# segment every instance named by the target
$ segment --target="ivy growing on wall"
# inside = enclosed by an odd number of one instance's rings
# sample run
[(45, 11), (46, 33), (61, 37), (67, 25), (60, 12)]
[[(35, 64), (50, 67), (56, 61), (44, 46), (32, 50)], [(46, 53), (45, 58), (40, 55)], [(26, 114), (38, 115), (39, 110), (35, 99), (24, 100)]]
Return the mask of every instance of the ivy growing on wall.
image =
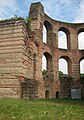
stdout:
[(14, 15), (14, 17), (8, 19), (2, 20), (0, 20), (0, 22), (8, 22), (12, 21), (21, 20), (21, 19), (25, 21), (27, 24), (28, 29), (31, 30), (33, 28), (31, 26), (32, 18), (27, 17), (25, 18), (20, 17), (16, 15)]
[(31, 24), (32, 20), (32, 18), (27, 17), (24, 19), (27, 24), (28, 29), (31, 30), (32, 28)]

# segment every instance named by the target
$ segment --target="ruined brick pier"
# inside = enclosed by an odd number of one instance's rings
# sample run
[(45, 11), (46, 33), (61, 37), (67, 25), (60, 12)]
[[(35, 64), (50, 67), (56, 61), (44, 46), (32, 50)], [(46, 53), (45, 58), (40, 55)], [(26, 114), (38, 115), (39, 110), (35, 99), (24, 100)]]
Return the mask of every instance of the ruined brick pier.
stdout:
[[(78, 35), (80, 32), (84, 32), (84, 23), (76, 24), (62, 22), (54, 20), (44, 13), (44, 9), (41, 3), (32, 3), (30, 7), (29, 16), (29, 18), (32, 18), (31, 25), (31, 30), (29, 29), (27, 24), (26, 23), (22, 18), (18, 18), (17, 20), (7, 20), (9, 21), (3, 20), (5, 21), (0, 22), (0, 97), (21, 98), (26, 96), (31, 98), (31, 97), (33, 93), (33, 98), (57, 98), (55, 97), (65, 98), (65, 94), (61, 91), (61, 84), (59, 78), (59, 70), (58, 68), (59, 64), (59, 60), (60, 58), (64, 58), (68, 63), (68, 75), (71, 76), (74, 82), (70, 83), (69, 88), (69, 90), (75, 88), (81, 89), (81, 95), (84, 99), (84, 82), (78, 82), (80, 79), (80, 69), (79, 64), (82, 59), (84, 59), (84, 50), (79, 50), (78, 47)], [(62, 31), (66, 33), (67, 37), (67, 49), (59, 49), (58, 46), (58, 31)], [(44, 80), (42, 76), (42, 58), (43, 54), (46, 57), (47, 61), (47, 67), (48, 75), (46, 79)], [(43, 41), (43, 25), (46, 27), (47, 31), (47, 42), (46, 45)], [(25, 84), (25, 78), (29, 78), (29, 84), (27, 80), (26, 86)], [(30, 90), (31, 95), (27, 92), (28, 90), (28, 85)], [(22, 83), (24, 83), (23, 88), (22, 87)], [(34, 80), (31, 83), (30, 80)], [(67, 89), (65, 85), (66, 91)], [(24, 95), (25, 92), (26, 95)], [(66, 96), (67, 98), (67, 93)], [(23, 92), (23, 96), (22, 95)]]

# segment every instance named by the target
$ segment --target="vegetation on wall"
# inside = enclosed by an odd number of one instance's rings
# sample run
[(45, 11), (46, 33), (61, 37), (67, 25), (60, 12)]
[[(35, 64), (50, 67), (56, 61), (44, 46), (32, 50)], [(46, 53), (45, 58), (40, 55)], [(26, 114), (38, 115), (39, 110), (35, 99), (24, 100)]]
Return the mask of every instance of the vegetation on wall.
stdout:
[(7, 22), (19, 20), (21, 19), (24, 20), (22, 17), (18, 17), (17, 15), (13, 15), (15, 16), (9, 19), (1, 20), (0, 21), (1, 22)]
[(25, 18), (24, 19), (27, 24), (28, 29), (31, 30), (33, 28), (31, 26), (32, 18), (27, 17)]
[(83, 85), (84, 83), (84, 74), (80, 74), (80, 80)]
[(25, 18), (20, 17), (16, 15), (13, 15), (15, 16), (9, 19), (1, 20), (0, 21), (1, 22), (9, 22), (19, 20), (24, 20), (27, 24), (28, 29), (31, 30), (33, 28), (31, 26), (32, 18), (27, 17)]
[(80, 74), (80, 77), (84, 77), (84, 74)]
[(62, 77), (64, 75), (62, 71), (59, 71), (59, 77)]
[(59, 71), (59, 79), (61, 82), (61, 83), (65, 84), (66, 82), (66, 84), (72, 81), (72, 77), (66, 74), (63, 74), (63, 72)]
[(44, 80), (48, 75), (48, 71), (47, 70), (43, 70), (42, 72), (42, 76)]
[(52, 73), (48, 73), (48, 71), (47, 70), (43, 70), (42, 72), (42, 76), (44, 80), (49, 79), (47, 80), (53, 81), (54, 79), (54, 77)]

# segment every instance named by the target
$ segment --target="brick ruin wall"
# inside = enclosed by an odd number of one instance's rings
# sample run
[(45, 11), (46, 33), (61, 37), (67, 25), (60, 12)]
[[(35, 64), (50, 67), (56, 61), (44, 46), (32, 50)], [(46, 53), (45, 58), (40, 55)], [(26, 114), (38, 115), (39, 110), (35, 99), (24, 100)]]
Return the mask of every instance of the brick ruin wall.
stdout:
[(11, 21), (4, 21), (0, 23), (0, 97), (10, 97), (19, 98), (21, 93), (21, 89), (20, 86), (21, 82), (24, 78), (25, 77), (33, 78), (33, 74), (31, 73), (34, 73), (33, 65), (34, 60), (33, 55), (29, 55), (31, 54), (27, 52), (31, 52), (31, 48), (27, 48), (27, 46), (25, 44), (26, 39), (27, 41), (29, 40), (28, 37), (26, 29), (26, 25), (24, 21), (20, 19), (21, 20)]
[[(66, 96), (65, 92), (61, 92), (64, 91), (65, 86), (62, 85), (59, 79), (59, 72), (58, 65), (59, 67), (59, 62), (58, 62), (60, 58), (65, 58), (68, 63), (68, 68), (69, 76), (71, 76), (74, 82), (71, 84), (73, 84), (73, 88), (81, 88), (82, 90), (82, 96), (84, 99), (84, 83), (77, 82), (79, 79), (79, 61), (83, 59), (84, 57), (84, 51), (82, 50), (78, 50), (78, 37), (77, 37), (80, 32), (84, 31), (84, 25), (83, 23), (79, 24), (66, 23), (57, 21), (52, 19), (44, 13), (44, 9), (41, 3), (34, 3), (30, 5), (29, 17), (32, 18), (31, 25), (31, 30), (29, 30), (25, 21), (21, 18), (17, 20), (13, 20), (5, 21), (0, 22), (0, 97), (21, 98), (32, 98), (32, 97), (39, 98), (55, 98), (59, 96), (60, 98), (64, 98)], [(65, 32), (67, 35), (68, 42), (67, 46), (68, 46), (67, 50), (61, 49), (58, 48), (58, 31), (62, 31), (61, 30)], [(42, 74), (42, 57), (44, 54), (47, 59), (47, 67), (48, 75), (46, 79), (43, 79)], [(47, 44), (43, 43), (43, 32), (42, 34), (43, 29), (43, 25), (46, 27), (47, 31)], [(69, 92), (71, 88), (71, 87), (67, 81), (67, 86), (66, 91), (69, 87)], [(29, 78), (32, 82), (28, 81), (24, 81), (24, 78)]]
[(33, 80), (29, 79), (27, 80), (25, 80), (25, 81), (21, 83), (21, 98), (28, 99), (37, 99), (38, 97), (38, 81), (31, 79)]

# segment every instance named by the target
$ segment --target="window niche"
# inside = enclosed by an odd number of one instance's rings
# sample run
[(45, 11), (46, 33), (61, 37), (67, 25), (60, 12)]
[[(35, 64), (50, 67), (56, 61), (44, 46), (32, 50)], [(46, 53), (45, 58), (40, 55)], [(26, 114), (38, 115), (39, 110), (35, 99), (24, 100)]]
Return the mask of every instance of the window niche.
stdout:
[(70, 33), (69, 30), (63, 27), (59, 29), (58, 32), (58, 48), (61, 49), (69, 50), (71, 47), (70, 37)]

